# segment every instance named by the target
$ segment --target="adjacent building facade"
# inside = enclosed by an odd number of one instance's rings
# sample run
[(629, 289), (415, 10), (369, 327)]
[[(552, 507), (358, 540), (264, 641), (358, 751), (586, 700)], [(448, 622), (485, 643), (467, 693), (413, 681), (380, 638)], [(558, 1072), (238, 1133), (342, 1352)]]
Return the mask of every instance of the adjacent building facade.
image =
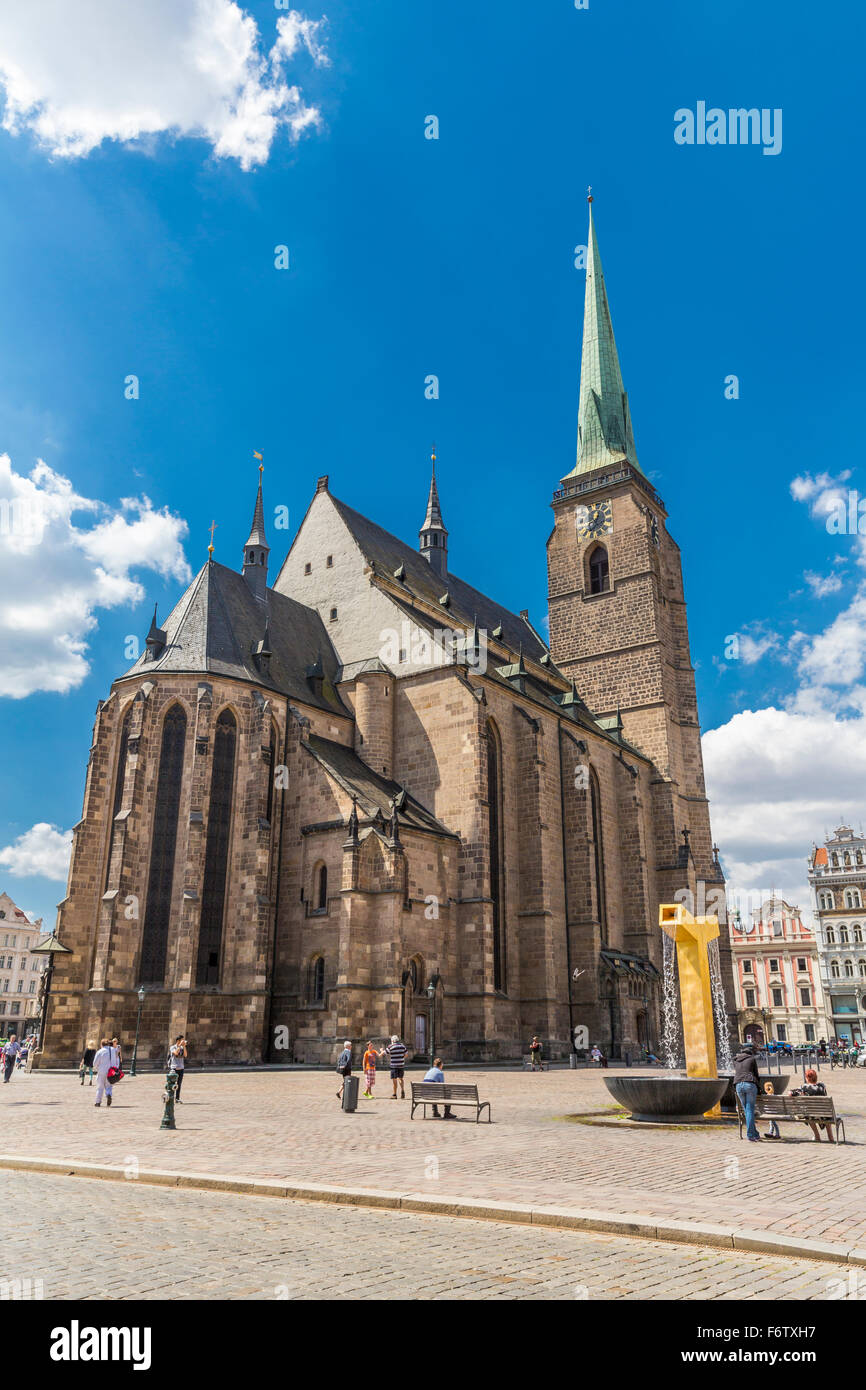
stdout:
[[(117, 679), (97, 710), (85, 791), (57, 933), (73, 954), (58, 960), (49, 1008), (44, 1061), (76, 1059), (87, 1037), (135, 1031), (138, 986), (144, 986), (140, 1054), (162, 1059), (168, 1038), (185, 1031), (196, 1059), (331, 1061), (343, 1040), (402, 1036), (419, 1053), (431, 1044), (448, 1060), (517, 1057), (536, 1033), (550, 1055), (565, 1055), (578, 1027), (614, 1056), (659, 1042), (662, 950), (657, 907), (724, 884), (710, 830), (679, 550), (667, 527), (664, 503), (638, 464), (591, 212), (576, 463), (554, 488), (548, 558), (550, 638), (454, 573), (434, 469), (417, 548), (404, 542), (340, 500), (322, 476), (283, 566), (271, 582), (261, 480), (240, 571), (209, 558), (162, 627), (154, 616), (141, 660)], [(730, 949), (722, 942), (722, 970), (731, 1001)]]
[(20, 1037), (36, 1030), (39, 1010), (39, 987), (45, 959), (30, 952), (44, 934), (41, 917), (33, 923), (5, 891), (0, 896), (0, 1037), (6, 1038), (13, 1031)]
[(739, 1039), (761, 1045), (772, 1041), (811, 1045), (827, 1035), (818, 948), (814, 933), (802, 921), (800, 910), (774, 895), (767, 900), (745, 921), (736, 914), (732, 916), (730, 929)]
[(843, 824), (820, 846), (814, 845), (809, 862), (809, 875), (827, 1017), (826, 1036), (860, 1044), (866, 1037), (866, 872), (866, 837)]

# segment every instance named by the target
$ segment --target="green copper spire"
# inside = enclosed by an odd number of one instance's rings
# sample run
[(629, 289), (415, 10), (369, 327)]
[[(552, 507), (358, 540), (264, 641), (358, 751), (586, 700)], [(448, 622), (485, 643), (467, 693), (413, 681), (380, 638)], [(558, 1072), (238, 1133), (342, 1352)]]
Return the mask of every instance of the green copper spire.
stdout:
[(588, 251), (581, 370), (577, 454), (576, 467), (566, 476), (573, 477), (613, 463), (626, 461), (638, 468), (627, 397), (623, 384), (614, 336), (592, 212), (592, 197), (590, 193)]

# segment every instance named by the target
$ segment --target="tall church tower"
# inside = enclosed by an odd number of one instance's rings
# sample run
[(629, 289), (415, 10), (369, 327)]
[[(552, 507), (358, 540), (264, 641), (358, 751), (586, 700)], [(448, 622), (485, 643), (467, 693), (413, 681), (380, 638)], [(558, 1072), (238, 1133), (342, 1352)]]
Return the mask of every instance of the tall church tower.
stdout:
[[(722, 874), (714, 854), (705, 789), (694, 675), (691, 663), (679, 549), (667, 529), (664, 503), (640, 467), (614, 336), (590, 199), (589, 228), (576, 464), (553, 496), (555, 526), (548, 542), (550, 644), (555, 663), (573, 682), (592, 712), (650, 758), (658, 771), (652, 790), (657, 880), (662, 901), (688, 887), (695, 895), (695, 911), (712, 911), (721, 896)], [(705, 908), (697, 880), (717, 886)]]

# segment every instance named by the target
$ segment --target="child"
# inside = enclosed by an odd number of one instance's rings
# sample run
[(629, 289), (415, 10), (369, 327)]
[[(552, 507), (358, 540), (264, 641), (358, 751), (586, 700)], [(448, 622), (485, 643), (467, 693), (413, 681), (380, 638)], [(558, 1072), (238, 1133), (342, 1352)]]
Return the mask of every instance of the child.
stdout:
[(366, 1050), (363, 1057), (363, 1067), (367, 1088), (363, 1094), (366, 1098), (373, 1098), (372, 1092), (376, 1077), (376, 1059), (378, 1054), (372, 1042), (368, 1042)]
[[(774, 1119), (770, 1119), (770, 1129), (764, 1137), (768, 1139), (780, 1139), (781, 1137), (777, 1122)], [(771, 1095), (775, 1094), (773, 1082), (767, 1080), (763, 1087), (764, 1094)]]

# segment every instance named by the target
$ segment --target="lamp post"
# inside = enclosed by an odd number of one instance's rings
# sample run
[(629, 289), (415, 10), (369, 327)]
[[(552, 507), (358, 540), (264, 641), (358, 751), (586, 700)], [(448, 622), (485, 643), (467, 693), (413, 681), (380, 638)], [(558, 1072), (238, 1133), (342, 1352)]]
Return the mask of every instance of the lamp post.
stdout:
[(137, 993), (138, 1001), (138, 1009), (133, 1054), (131, 1068), (131, 1076), (136, 1076), (137, 1053), (143, 1005), (146, 997), (146, 993), (142, 985)]
[(430, 1004), (429, 1064), (432, 1069), (435, 1057), (435, 1001), (437, 984), (439, 977), (435, 975), (430, 980), (427, 987), (427, 993)]

